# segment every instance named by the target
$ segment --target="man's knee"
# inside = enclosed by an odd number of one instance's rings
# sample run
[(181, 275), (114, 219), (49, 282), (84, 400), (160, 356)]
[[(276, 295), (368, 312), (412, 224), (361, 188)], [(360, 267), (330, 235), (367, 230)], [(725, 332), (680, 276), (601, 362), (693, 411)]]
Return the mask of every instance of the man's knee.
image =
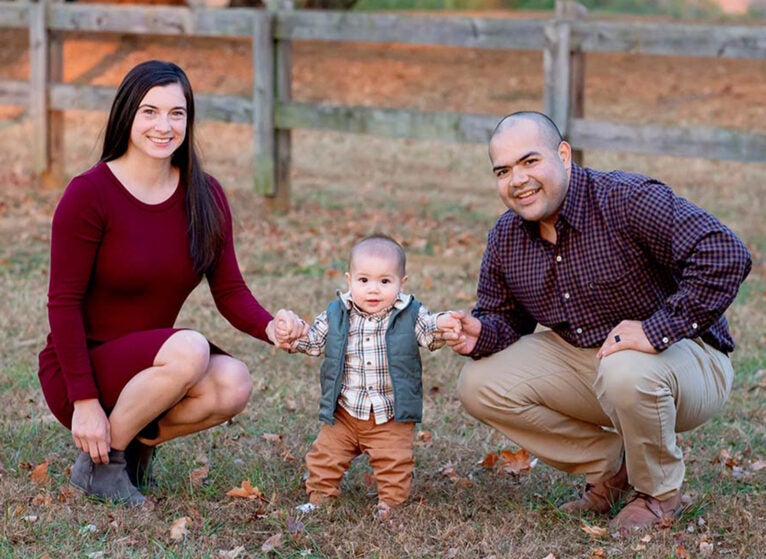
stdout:
[(487, 379), (487, 375), (478, 371), (473, 362), (468, 362), (463, 367), (458, 379), (457, 390), (457, 394), (460, 401), (465, 410), (474, 417), (480, 417), (484, 415), (483, 411), (484, 407), (481, 402), (481, 395), (485, 388)]
[(628, 410), (635, 406), (650, 394), (656, 395), (670, 390), (670, 382), (667, 367), (654, 355), (631, 350), (624, 350), (610, 355), (602, 360), (597, 377), (595, 388), (598, 399), (603, 403), (608, 403), (608, 407), (619, 409)]

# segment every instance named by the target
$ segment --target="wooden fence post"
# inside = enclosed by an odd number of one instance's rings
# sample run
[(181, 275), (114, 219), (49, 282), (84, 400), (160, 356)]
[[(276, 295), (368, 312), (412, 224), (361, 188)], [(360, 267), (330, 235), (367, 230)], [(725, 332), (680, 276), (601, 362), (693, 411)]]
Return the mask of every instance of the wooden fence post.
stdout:
[[(585, 117), (585, 79), (586, 61), (585, 54), (581, 49), (579, 42), (576, 36), (570, 40), (569, 62), (570, 66), (569, 99), (569, 121), (566, 126), (569, 131), (571, 124), (571, 119)], [(587, 8), (575, 1), (557, 1), (556, 6), (556, 17), (572, 20), (582, 19), (587, 13)], [(584, 154), (582, 149), (573, 149), (573, 159), (579, 165), (584, 165)]]
[(274, 85), (273, 14), (270, 10), (257, 10), (254, 20), (252, 41), (253, 57), (253, 119), (254, 141), (254, 186), (257, 193), (269, 196), (275, 195), (274, 134)]
[[(555, 10), (555, 21), (546, 27), (546, 44), (543, 57), (545, 82), (544, 89), (544, 112), (549, 115), (559, 128), (564, 137), (568, 137), (572, 117), (580, 117), (584, 115), (584, 84), (585, 62), (584, 53), (580, 52), (579, 46), (573, 41), (571, 20), (583, 17), (588, 10), (578, 2), (557, 0)], [(578, 152), (574, 154), (576, 159), (582, 159), (582, 153)]]
[[(273, 211), (287, 211), (290, 205), (291, 189), (290, 173), (291, 169), (291, 137), (292, 131), (288, 129), (278, 129), (276, 127), (272, 130), (274, 135), (275, 189), (274, 195), (267, 198), (267, 207)], [(288, 103), (292, 97), (292, 46), (290, 40), (276, 39), (274, 43), (275, 64), (274, 68), (275, 78), (275, 89), (276, 103)], [(289, 0), (283, 0), (277, 6), (277, 10), (293, 10), (293, 2)]]
[(60, 187), (64, 180), (64, 112), (50, 110), (49, 97), (49, 84), (63, 81), (63, 40), (61, 34), (47, 32), (47, 8), (50, 0), (41, 0), (30, 4), (30, 98), (29, 104), (33, 130), (33, 171), (42, 186), (48, 188)]
[(48, 166), (49, 157), (48, 148), (48, 142), (49, 128), (47, 106), (48, 54), (46, 19), (46, 5), (44, 1), (30, 3), (29, 41), (30, 45), (30, 91), (29, 108), (32, 127), (33, 171), (38, 181), (42, 181), (42, 177)]

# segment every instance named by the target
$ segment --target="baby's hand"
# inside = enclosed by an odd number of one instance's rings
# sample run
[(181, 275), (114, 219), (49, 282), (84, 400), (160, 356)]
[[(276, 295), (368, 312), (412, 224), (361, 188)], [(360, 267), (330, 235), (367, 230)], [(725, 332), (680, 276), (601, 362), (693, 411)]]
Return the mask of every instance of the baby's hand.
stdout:
[(458, 336), (462, 330), (461, 314), (454, 311), (448, 311), (438, 316), (436, 323), (440, 335), (443, 339), (445, 334), (450, 333), (450, 338)]

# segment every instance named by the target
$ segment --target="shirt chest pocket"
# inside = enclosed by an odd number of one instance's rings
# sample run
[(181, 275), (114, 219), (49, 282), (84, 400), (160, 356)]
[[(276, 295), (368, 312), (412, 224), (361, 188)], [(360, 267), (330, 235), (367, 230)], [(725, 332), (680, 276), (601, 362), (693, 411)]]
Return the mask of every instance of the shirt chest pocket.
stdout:
[(645, 320), (661, 306), (663, 297), (656, 278), (656, 268), (649, 262), (637, 259), (628, 261), (613, 262), (603, 267), (598, 273), (594, 273), (583, 279), (582, 287), (589, 306), (599, 315), (600, 319), (615, 322), (622, 320)]

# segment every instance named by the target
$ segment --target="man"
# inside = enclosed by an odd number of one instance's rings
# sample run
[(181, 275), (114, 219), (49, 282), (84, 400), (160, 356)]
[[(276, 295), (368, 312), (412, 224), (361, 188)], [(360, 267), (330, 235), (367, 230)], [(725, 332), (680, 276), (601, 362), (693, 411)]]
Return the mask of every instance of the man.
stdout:
[(457, 386), (465, 410), (558, 470), (587, 476), (583, 496), (560, 507), (563, 511), (608, 513), (631, 485), (636, 492), (611, 523), (612, 528), (645, 528), (680, 513), (684, 463), (675, 433), (698, 427), (721, 409), (731, 388), (734, 373), (728, 355), (735, 347), (723, 315), (751, 268), (751, 257), (742, 242), (713, 216), (673, 193), (669, 187), (649, 177), (617, 171), (603, 173), (573, 164), (572, 151), (550, 118), (538, 112), (519, 112), (505, 117), (493, 132), (488, 150), (500, 197), (509, 209), (490, 231), (480, 273), (477, 302), (471, 316), (462, 316), (462, 333), (448, 342), (457, 352), (475, 358), (464, 366)]

